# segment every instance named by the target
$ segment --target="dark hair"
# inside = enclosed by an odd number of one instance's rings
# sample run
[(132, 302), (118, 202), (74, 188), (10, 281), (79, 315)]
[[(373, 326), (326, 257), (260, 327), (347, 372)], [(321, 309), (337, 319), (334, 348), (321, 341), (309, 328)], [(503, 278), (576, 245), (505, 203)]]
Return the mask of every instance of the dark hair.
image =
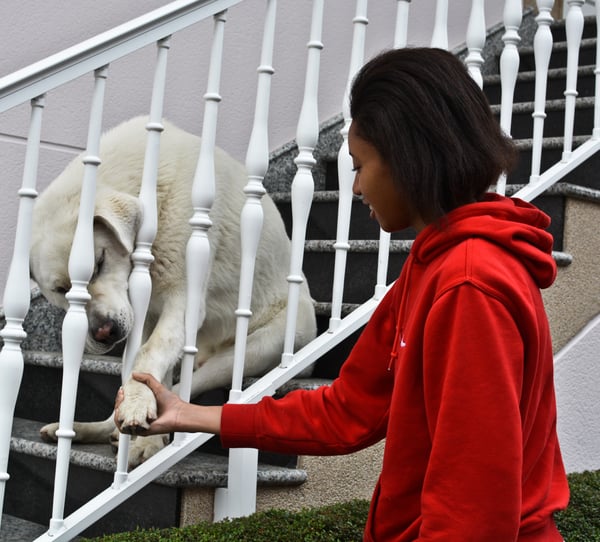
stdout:
[(434, 222), (456, 207), (480, 200), (491, 184), (495, 183), (502, 172), (509, 172), (516, 164), (518, 153), (511, 139), (503, 133), (492, 113), (485, 95), (474, 81), (461, 61), (448, 51), (432, 48), (403, 48), (383, 52), (364, 65), (353, 81), (350, 99), (351, 114), (357, 134), (375, 147), (390, 166), (394, 181), (426, 222)]

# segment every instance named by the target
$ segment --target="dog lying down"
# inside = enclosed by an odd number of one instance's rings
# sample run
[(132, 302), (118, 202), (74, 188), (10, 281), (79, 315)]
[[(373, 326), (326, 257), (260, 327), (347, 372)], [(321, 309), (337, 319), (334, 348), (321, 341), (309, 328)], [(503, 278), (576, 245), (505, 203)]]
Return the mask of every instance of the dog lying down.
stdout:
[[(86, 307), (89, 326), (85, 350), (92, 355), (104, 354), (126, 339), (133, 325), (133, 316), (128, 294), (128, 278), (132, 268), (131, 258), (142, 211), (138, 198), (146, 148), (146, 118), (138, 117), (123, 123), (105, 134), (101, 140), (94, 222), (95, 270), (88, 287), (91, 298)], [(165, 122), (160, 145), (160, 159), (157, 183), (158, 229), (152, 249), (154, 260), (151, 266), (152, 290), (141, 347), (134, 362), (134, 370), (148, 372), (169, 385), (173, 368), (180, 358), (184, 344), (184, 315), (186, 300), (185, 253), (191, 230), (189, 222), (192, 215), (191, 190), (200, 144), (199, 138)], [(227, 387), (231, 381), (240, 271), (240, 214), (246, 199), (243, 190), (248, 178), (244, 167), (218, 148), (215, 155), (216, 193), (211, 212), (209, 277), (201, 301), (192, 397), (210, 389)], [(280, 215), (272, 200), (266, 194), (262, 199), (264, 221), (257, 256), (245, 364), (245, 376), (261, 376), (279, 363), (283, 345), (288, 287), (286, 274), (290, 253), (290, 242)], [(83, 172), (82, 155), (71, 162), (38, 198), (34, 208), (30, 262), (32, 276), (49, 302), (66, 310), (69, 306), (65, 296), (71, 286), (68, 271), (68, 261), (76, 225)], [(141, 383), (131, 380), (124, 384), (125, 399), (119, 410), (124, 416), (123, 427), (133, 433), (156, 417), (156, 403), (151, 391)], [(305, 280), (300, 295), (295, 347), (301, 347), (316, 336), (316, 322), (312, 300)], [(75, 442), (109, 442), (116, 436), (112, 413), (106, 421), (74, 423)], [(135, 467), (165, 445), (166, 437), (135, 437), (130, 446), (129, 464)], [(56, 442), (57, 422), (41, 428), (42, 439)]]

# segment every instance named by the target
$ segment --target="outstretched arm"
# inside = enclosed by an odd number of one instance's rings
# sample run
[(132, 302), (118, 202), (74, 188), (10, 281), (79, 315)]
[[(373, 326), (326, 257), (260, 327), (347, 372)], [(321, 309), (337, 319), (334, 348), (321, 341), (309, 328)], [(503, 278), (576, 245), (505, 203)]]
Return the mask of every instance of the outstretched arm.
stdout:
[[(222, 406), (201, 406), (182, 401), (177, 394), (173, 393), (151, 375), (146, 373), (133, 373), (131, 378), (148, 386), (156, 398), (158, 415), (156, 419), (147, 420), (150, 425), (148, 429), (137, 428), (136, 434), (145, 436), (175, 432), (204, 432), (216, 434), (220, 434), (221, 414)], [(119, 408), (124, 398), (124, 392), (121, 387), (116, 398), (114, 419), (118, 428), (122, 430), (123, 417), (119, 414)], [(128, 430), (122, 432), (132, 432)]]

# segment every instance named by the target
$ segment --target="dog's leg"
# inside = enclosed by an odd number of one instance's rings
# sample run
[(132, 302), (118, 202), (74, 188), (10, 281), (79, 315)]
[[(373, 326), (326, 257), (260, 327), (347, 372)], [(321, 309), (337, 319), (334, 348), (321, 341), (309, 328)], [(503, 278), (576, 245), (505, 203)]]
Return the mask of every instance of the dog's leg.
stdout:
[[(166, 300), (159, 318), (147, 341), (141, 346), (134, 362), (133, 371), (138, 372), (144, 372), (152, 374), (155, 378), (169, 386), (170, 382), (166, 381), (179, 357), (184, 345), (184, 318), (185, 300), (184, 296), (176, 292), (165, 294)], [(136, 434), (139, 429), (145, 429), (149, 427), (149, 423), (157, 418), (156, 402), (151, 390), (145, 385), (130, 378), (124, 385), (124, 398), (119, 409), (119, 425), (122, 432)]]
[[(245, 356), (244, 376), (261, 376), (280, 363), (283, 348), (286, 319), (286, 310), (282, 309), (278, 312), (264, 325), (256, 329), (248, 335)], [(233, 369), (234, 347), (226, 347), (211, 356), (194, 371), (192, 378), (191, 395), (194, 397), (210, 389), (230, 387)], [(299, 307), (295, 342), (297, 348), (302, 347), (316, 336), (316, 323), (312, 301), (308, 298), (301, 298)], [(174, 391), (178, 391), (178, 386), (174, 386)]]
[[(75, 434), (72, 442), (83, 443), (109, 443), (113, 432), (116, 428), (112, 413), (111, 416), (104, 421), (92, 422), (74, 422), (73, 427)], [(56, 433), (59, 428), (59, 423), (52, 423), (44, 426), (40, 430), (41, 439), (47, 442), (57, 442), (58, 440)]]

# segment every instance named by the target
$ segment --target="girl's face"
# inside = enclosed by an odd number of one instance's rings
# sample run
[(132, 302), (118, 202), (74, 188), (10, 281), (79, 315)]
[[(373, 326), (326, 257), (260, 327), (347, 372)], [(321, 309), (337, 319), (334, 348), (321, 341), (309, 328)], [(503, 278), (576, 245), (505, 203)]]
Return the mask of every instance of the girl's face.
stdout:
[(393, 181), (391, 169), (374, 146), (358, 135), (356, 125), (352, 122), (348, 137), (349, 150), (352, 157), (354, 170), (356, 174), (353, 186), (353, 193), (362, 197), (363, 203), (369, 206), (371, 218), (376, 219), (383, 230), (389, 232), (398, 231), (410, 227), (419, 231), (426, 225), (407, 199), (401, 195), (400, 191)]

